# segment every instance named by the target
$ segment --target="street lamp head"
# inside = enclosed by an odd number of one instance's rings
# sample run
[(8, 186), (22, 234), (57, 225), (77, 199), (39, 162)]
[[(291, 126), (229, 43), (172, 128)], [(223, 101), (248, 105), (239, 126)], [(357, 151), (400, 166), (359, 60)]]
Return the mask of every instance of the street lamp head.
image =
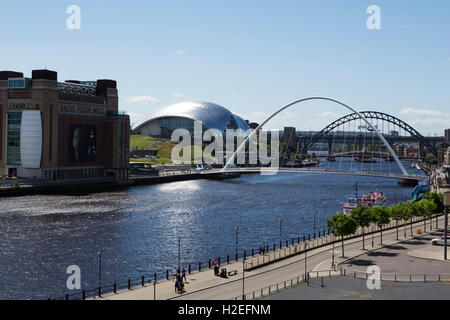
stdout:
[(102, 251), (98, 251), (98, 255), (101, 256), (102, 255)]

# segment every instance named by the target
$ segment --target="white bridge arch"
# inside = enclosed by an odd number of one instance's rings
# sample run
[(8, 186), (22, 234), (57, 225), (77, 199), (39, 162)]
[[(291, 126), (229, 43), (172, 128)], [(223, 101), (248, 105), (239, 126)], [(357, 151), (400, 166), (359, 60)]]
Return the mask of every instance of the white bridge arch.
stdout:
[(387, 148), (389, 152), (395, 160), (402, 172), (404, 176), (409, 176), (409, 175), (398, 157), (389, 144), (383, 136), (376, 127), (371, 124), (361, 113), (357, 111), (353, 108), (337, 100), (325, 97), (309, 97), (305, 98), (291, 102), (274, 113), (264, 121), (249, 135), (244, 140), (226, 163), (222, 171), (223, 172), (227, 169), (230, 163), (234, 160), (236, 156), (241, 150), (245, 145), (250, 138), (261, 128), (268, 122), (278, 114), (294, 105), (307, 101), (316, 100), (321, 100), (333, 102), (342, 106), (355, 113), (376, 133), (379, 138)]

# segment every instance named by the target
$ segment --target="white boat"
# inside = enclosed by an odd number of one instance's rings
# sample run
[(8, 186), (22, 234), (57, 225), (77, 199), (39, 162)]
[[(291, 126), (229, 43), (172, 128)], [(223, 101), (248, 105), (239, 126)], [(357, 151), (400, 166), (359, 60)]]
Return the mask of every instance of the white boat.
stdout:
[(351, 211), (361, 206), (360, 200), (357, 198), (350, 198), (345, 202), (340, 202), (341, 212), (345, 214), (346, 215), (350, 215)]

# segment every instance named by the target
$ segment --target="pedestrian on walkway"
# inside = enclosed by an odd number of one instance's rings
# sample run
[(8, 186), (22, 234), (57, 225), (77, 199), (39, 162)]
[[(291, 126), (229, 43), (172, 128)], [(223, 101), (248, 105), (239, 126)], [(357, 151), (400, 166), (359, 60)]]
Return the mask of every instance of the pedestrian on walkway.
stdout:
[(182, 280), (184, 280), (186, 282), (187, 281), (186, 276), (186, 271), (184, 266), (183, 265), (182, 274)]
[(179, 293), (179, 283), (176, 279), (175, 282), (175, 293)]
[(173, 282), (176, 278), (177, 274), (177, 268), (175, 267), (173, 269), (173, 273), (172, 280)]
[(184, 289), (184, 283), (183, 283), (181, 275), (177, 275), (176, 280), (177, 284), (178, 282), (178, 288), (177, 286), (178, 292), (179, 294), (183, 293)]
[(218, 264), (215, 264), (214, 267), (214, 275), (217, 276), (219, 275), (219, 268)]
[(179, 284), (178, 293), (181, 294), (185, 292), (184, 287), (184, 283), (181, 281)]

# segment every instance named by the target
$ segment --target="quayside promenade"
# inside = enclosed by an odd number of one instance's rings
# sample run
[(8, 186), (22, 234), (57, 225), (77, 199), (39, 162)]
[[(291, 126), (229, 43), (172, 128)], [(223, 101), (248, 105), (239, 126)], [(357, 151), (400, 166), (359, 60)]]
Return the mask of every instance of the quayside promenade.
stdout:
[(119, 188), (140, 185), (148, 185), (173, 182), (206, 179), (218, 180), (235, 178), (241, 175), (238, 173), (227, 173), (225, 174), (218, 172), (206, 175), (192, 171), (186, 172), (178, 171), (174, 171), (158, 175), (131, 175), (129, 180), (119, 182), (115, 182), (112, 178), (105, 177), (99, 178), (67, 179), (61, 180), (50, 180), (20, 179), (18, 183), (12, 182), (4, 182), (0, 184), (0, 197), (7, 197), (20, 196), (34, 194), (56, 194), (72, 192), (101, 192)]
[[(213, 270), (209, 268), (199, 272), (187, 274), (186, 292), (182, 294), (176, 294), (173, 280), (153, 282), (145, 282), (138, 286), (132, 286), (128, 289), (103, 294), (90, 299), (99, 300), (142, 300), (183, 299), (206, 300), (212, 299), (223, 300), (243, 298), (243, 290), (246, 299), (260, 298), (276, 291), (281, 288), (302, 282), (305, 278), (305, 273), (312, 277), (324, 277), (363, 272), (369, 264), (379, 264), (383, 272), (391, 274), (410, 274), (404, 280), (409, 280), (412, 275), (421, 279), (432, 273), (443, 277), (447, 274), (450, 281), (450, 266), (447, 261), (443, 261), (443, 246), (432, 247), (435, 253), (430, 255), (430, 238), (442, 233), (443, 223), (443, 215), (433, 220), (431, 229), (427, 218), (427, 231), (419, 235), (415, 232), (420, 228), (423, 232), (424, 221), (415, 219), (412, 225), (412, 236), (410, 224), (400, 227), (397, 241), (397, 229), (394, 222), (383, 230), (383, 245), (380, 244), (381, 234), (378, 230), (365, 235), (365, 246), (366, 250), (362, 250), (362, 242), (361, 229), (356, 236), (344, 238), (345, 258), (341, 258), (341, 241), (330, 234), (306, 242), (293, 240), (287, 246), (261, 254), (249, 255), (246, 259), (221, 265), (229, 271), (235, 270), (236, 274), (231, 276), (226, 279), (215, 276)], [(406, 258), (402, 255), (378, 253), (382, 250), (399, 250), (403, 246), (414, 246), (414, 250), (404, 250), (409, 259), (414, 261), (414, 269), (409, 268), (407, 263), (401, 263)], [(365, 262), (355, 263), (355, 258)], [(433, 269), (428, 268), (430, 263), (434, 265)], [(382, 260), (372, 259), (376, 256)], [(365, 255), (371, 258), (364, 260)]]

